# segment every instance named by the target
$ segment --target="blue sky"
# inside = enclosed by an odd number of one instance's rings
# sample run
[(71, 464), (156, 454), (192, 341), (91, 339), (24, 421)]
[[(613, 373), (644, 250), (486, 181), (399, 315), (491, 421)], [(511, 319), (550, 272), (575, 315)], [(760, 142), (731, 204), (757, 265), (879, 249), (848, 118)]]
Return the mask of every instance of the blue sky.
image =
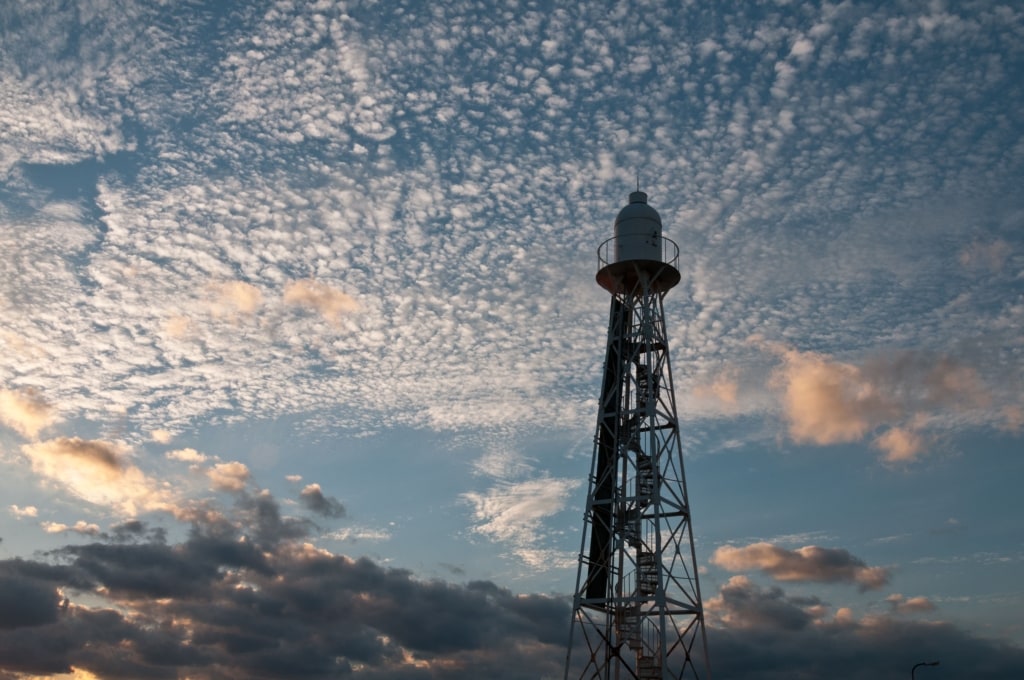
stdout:
[(560, 678), (595, 421), (608, 298), (594, 282), (596, 250), (638, 179), (681, 251), (682, 282), (665, 301), (713, 667), (722, 678), (902, 678), (916, 661), (942, 659), (923, 676), (1017, 678), (1024, 669), (1022, 463), (1024, 314), (1024, 12), (1012, 2), (673, 3), (388, 2), (137, 3), (6, 1), (0, 11), (0, 333), (0, 678), (233, 678), (263, 677)]

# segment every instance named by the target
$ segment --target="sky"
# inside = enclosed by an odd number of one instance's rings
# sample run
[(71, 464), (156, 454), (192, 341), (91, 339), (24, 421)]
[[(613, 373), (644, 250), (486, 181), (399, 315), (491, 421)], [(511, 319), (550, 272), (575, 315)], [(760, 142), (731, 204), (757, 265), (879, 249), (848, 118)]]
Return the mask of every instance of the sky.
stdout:
[(665, 298), (671, 357), (712, 667), (717, 678), (904, 678), (916, 662), (941, 660), (917, 677), (1021, 678), (1024, 673), (1024, 501), (1024, 118), (1024, 7), (1014, 2), (560, 2), (457, 0), (182, 2), (6, 0), (0, 10), (0, 679), (235, 678), (561, 679), (593, 443), (609, 298), (594, 281), (597, 249), (638, 183), (680, 250), (681, 283)]

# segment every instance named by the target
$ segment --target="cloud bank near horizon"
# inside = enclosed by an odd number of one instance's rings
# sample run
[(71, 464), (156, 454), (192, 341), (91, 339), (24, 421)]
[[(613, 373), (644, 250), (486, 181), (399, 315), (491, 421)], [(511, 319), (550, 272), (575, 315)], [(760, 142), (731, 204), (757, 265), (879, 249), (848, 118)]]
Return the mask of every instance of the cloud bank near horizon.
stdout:
[[(196, 519), (185, 541), (171, 544), (162, 529), (137, 521), (114, 525), (88, 542), (63, 545), (42, 558), (0, 560), (0, 590), (5, 604), (0, 625), (0, 668), (30, 674), (68, 673), (74, 668), (103, 677), (131, 674), (138, 678), (174, 677), (184, 669), (195, 678), (333, 677), (356, 672), (367, 677), (456, 679), (478, 677), (482, 667), (493, 678), (531, 678), (560, 674), (570, 607), (564, 597), (514, 594), (486, 580), (458, 584), (415, 578), (410, 572), (332, 553), (309, 543), (309, 525), (289, 524), (272, 496), (243, 494), (233, 509)], [(751, 679), (770, 678), (783, 657), (787, 673), (812, 673), (839, 658), (859, 659), (845, 669), (850, 678), (896, 678), (908, 648), (920, 655), (941, 657), (946, 668), (984, 668), (992, 678), (1012, 678), (1024, 658), (1024, 651), (975, 637), (949, 624), (916, 621), (905, 616), (934, 610), (923, 598), (887, 597), (893, 613), (855, 618), (847, 608), (833, 606), (814, 596), (790, 596), (778, 587), (762, 588), (744, 576), (733, 576), (707, 603), (708, 633), (716, 670)]]

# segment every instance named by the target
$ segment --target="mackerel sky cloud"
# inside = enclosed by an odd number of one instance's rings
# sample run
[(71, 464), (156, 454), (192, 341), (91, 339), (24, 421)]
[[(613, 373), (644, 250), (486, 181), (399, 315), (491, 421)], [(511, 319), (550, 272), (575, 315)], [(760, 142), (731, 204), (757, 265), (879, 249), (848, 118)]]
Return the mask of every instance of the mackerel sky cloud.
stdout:
[(1024, 662), (1019, 575), (1024, 556), (1019, 487), (1024, 422), (1024, 122), (1024, 12), (1012, 2), (757, 2), (738, 7), (652, 0), (563, 4), (525, 1), (168, 3), (13, 0), (0, 6), (0, 492), (0, 677), (186, 677), (561, 678), (605, 344), (608, 295), (595, 284), (596, 250), (638, 182), (680, 249), (681, 284), (665, 298), (672, 363), (715, 675), (767, 680), (769, 668), (814, 675), (838, 658), (862, 660), (847, 678), (905, 678), (907, 659), (939, 658), (950, 675), (1019, 678)]

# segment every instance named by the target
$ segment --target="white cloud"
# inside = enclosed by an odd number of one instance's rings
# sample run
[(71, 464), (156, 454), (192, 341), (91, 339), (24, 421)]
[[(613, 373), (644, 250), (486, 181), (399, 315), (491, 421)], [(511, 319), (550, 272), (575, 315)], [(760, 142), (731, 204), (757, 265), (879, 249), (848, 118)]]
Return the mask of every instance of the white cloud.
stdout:
[(99, 526), (94, 523), (89, 523), (83, 520), (79, 520), (73, 525), (68, 525), (63, 523), (48, 521), (41, 522), (40, 525), (46, 533), (62, 533), (70, 531), (76, 533), (89, 536), (95, 536), (99, 534), (100, 530)]
[(201, 463), (206, 461), (209, 457), (191, 448), (185, 448), (171, 451), (164, 453), (167, 459), (191, 463)]
[(473, 507), (473, 516), (477, 523), (473, 531), (500, 542), (509, 544), (518, 555), (534, 568), (550, 568), (551, 564), (545, 564), (542, 557), (546, 552), (536, 547), (542, 539), (542, 521), (564, 509), (570, 495), (580, 484), (579, 480), (543, 478), (516, 483), (500, 484), (484, 492), (467, 492), (462, 495)]
[(159, 428), (151, 431), (150, 435), (152, 440), (158, 443), (165, 444), (169, 444), (173, 439), (173, 433), (165, 429)]
[(534, 466), (524, 459), (522, 452), (516, 447), (499, 445), (494, 445), (482, 456), (473, 462), (473, 468), (477, 473), (504, 480), (519, 479), (529, 475), (534, 470)]
[(806, 38), (798, 38), (793, 44), (789, 54), (793, 57), (801, 58), (812, 54), (814, 50), (814, 43), (810, 40)]
[(376, 541), (386, 541), (391, 539), (392, 535), (390, 531), (386, 529), (363, 527), (346, 527), (325, 534), (325, 538), (345, 542)]
[(38, 510), (35, 506), (31, 505), (23, 507), (19, 507), (18, 505), (13, 504), (9, 506), (10, 513), (19, 519), (29, 517), (33, 518), (38, 516)]

